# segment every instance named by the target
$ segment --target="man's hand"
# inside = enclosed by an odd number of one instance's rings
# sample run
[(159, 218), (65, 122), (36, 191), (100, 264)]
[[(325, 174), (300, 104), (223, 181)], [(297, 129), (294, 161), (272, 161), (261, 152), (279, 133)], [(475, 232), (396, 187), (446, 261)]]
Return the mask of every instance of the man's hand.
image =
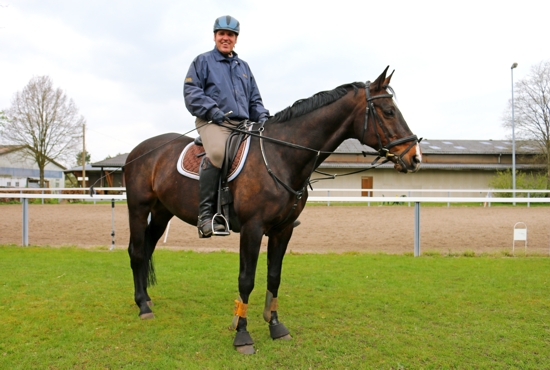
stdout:
[(211, 121), (214, 123), (218, 124), (218, 125), (222, 123), (226, 120), (226, 118), (223, 112), (219, 109), (215, 112), (214, 112), (211, 118)]

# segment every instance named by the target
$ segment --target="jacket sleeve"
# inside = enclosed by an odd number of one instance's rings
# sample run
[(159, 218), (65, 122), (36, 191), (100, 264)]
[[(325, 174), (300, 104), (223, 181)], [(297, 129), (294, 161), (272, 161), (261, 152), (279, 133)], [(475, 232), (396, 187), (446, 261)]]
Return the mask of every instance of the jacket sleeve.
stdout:
[(260, 92), (255, 79), (250, 71), (251, 87), (249, 101), (249, 115), (251, 120), (255, 122), (259, 122), (269, 117), (269, 111), (264, 107)]
[(208, 120), (217, 108), (216, 102), (205, 94), (205, 75), (207, 72), (207, 64), (200, 61), (198, 56), (192, 63), (189, 69), (184, 82), (183, 91), (186, 106), (188, 110), (193, 116)]

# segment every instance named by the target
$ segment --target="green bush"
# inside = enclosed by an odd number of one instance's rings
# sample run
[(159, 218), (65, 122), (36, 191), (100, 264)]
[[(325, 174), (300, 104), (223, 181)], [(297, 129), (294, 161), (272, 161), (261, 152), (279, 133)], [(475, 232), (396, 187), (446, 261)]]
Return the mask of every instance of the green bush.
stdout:
[[(516, 189), (543, 190), (547, 190), (547, 179), (544, 174), (529, 172), (530, 173), (516, 171)], [(504, 171), (497, 171), (496, 175), (489, 181), (489, 186), (495, 189), (512, 189), (513, 186), (512, 181), (512, 170), (506, 170)], [(530, 197), (544, 197), (547, 195), (543, 193), (531, 193)], [(500, 193), (499, 196), (504, 197), (512, 197), (512, 193)], [(526, 196), (526, 194), (517, 193), (517, 196)]]

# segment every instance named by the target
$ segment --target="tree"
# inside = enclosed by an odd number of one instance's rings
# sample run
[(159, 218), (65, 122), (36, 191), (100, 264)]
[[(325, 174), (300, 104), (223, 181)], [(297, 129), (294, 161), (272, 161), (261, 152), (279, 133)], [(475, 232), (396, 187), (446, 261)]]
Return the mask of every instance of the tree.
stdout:
[[(82, 166), (82, 151), (81, 151), (76, 154), (76, 165), (78, 166)], [(91, 161), (91, 155), (87, 150), (85, 153), (85, 163), (90, 163)]]
[(79, 145), (85, 118), (81, 116), (73, 100), (68, 98), (64, 91), (59, 88), (54, 88), (51, 79), (47, 76), (40, 76), (32, 78), (22, 91), (15, 94), (10, 107), (4, 111), (5, 117), (0, 123), (0, 132), (4, 140), (12, 144), (20, 145), (24, 148), (23, 155), (34, 160), (38, 165), (40, 172), (40, 186), (44, 188), (44, 170), (46, 165), (54, 161), (68, 163), (73, 159)]
[[(514, 87), (514, 114), (515, 136), (520, 139), (534, 140), (539, 146), (546, 165), (546, 188), (550, 188), (550, 76), (550, 60), (548, 60), (532, 66), (529, 73), (526, 78), (517, 82)], [(505, 121), (505, 127), (512, 129), (512, 114), (507, 114)], [(510, 100), (510, 109), (513, 103)]]

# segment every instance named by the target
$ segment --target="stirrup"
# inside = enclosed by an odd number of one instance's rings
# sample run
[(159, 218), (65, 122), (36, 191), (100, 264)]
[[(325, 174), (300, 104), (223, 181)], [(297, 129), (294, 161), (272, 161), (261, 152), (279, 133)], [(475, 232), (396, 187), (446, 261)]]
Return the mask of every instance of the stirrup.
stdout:
[[(220, 213), (216, 213), (212, 218), (212, 234), (214, 235), (221, 236), (225, 236), (230, 235), (229, 223), (228, 222), (224, 215)], [(216, 220), (217, 219), (221, 219), (223, 220), (223, 224), (221, 225), (225, 225), (225, 230), (223, 231), (216, 231), (214, 227), (214, 220)]]

